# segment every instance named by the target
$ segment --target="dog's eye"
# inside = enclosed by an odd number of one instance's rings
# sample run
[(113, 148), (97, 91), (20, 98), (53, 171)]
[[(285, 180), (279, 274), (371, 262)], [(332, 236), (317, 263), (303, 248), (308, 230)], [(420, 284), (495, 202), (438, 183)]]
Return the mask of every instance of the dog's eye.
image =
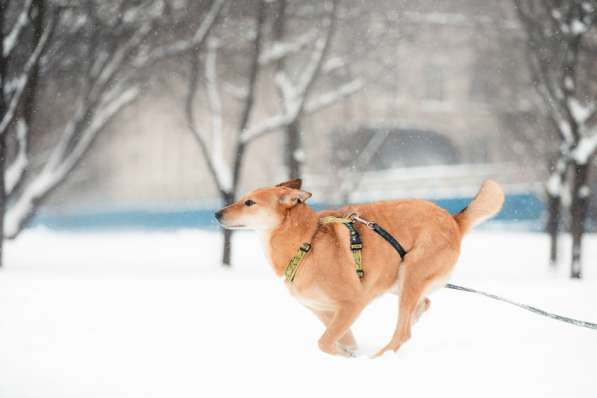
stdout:
[(248, 199), (250, 200), (247, 200), (244, 202), (245, 206), (251, 206), (256, 204), (256, 202), (253, 202), (255, 201)]

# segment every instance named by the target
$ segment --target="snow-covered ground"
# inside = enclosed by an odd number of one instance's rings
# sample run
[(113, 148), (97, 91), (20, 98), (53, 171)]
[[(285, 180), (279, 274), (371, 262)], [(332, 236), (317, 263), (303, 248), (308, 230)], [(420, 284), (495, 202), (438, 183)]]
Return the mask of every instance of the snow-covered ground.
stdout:
[[(7, 247), (4, 270), (0, 271), (0, 398), (234, 397), (238, 396), (307, 397), (441, 396), (474, 397), (594, 397), (597, 386), (594, 363), (597, 356), (597, 332), (553, 321), (486, 298), (445, 289), (432, 296), (432, 307), (415, 327), (412, 340), (399, 352), (372, 361), (366, 356), (387, 342), (393, 330), (397, 309), (395, 296), (382, 297), (363, 313), (354, 328), (363, 356), (356, 359), (335, 358), (320, 353), (316, 344), (323, 326), (288, 295), (282, 282), (276, 279), (263, 257), (256, 237), (249, 233), (236, 234), (233, 271), (218, 267), (219, 235), (210, 232), (112, 233), (79, 234), (57, 233), (37, 229), (29, 231)], [(568, 280), (566, 268), (553, 273), (546, 268), (547, 240), (541, 234), (494, 232), (474, 232), (465, 241), (460, 261), (452, 282), (500, 294), (562, 314), (597, 322), (597, 237), (591, 235), (586, 242), (586, 280)]]

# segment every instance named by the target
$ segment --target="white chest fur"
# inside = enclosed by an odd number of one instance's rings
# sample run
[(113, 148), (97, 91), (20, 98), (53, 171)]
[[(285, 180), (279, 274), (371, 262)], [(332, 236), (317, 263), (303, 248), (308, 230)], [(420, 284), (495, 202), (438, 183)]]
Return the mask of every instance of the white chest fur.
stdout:
[(262, 246), (262, 248), (266, 258), (273, 267), (273, 263), (271, 253), (271, 231), (267, 230), (259, 230), (258, 229), (257, 234)]

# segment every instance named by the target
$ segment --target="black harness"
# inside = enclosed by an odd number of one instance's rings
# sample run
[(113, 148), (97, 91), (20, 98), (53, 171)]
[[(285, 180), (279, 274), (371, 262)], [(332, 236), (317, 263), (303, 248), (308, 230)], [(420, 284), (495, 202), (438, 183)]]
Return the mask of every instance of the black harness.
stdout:
[(390, 234), (384, 229), (376, 223), (372, 223), (371, 229), (379, 235), (389, 243), (398, 253), (403, 260), (407, 253), (400, 243)]
[[(360, 218), (355, 212), (346, 217), (327, 216), (320, 219), (320, 224), (340, 223), (344, 224), (349, 231), (350, 247), (353, 257), (355, 265), (355, 269), (358, 277), (362, 279), (365, 275), (362, 262), (362, 254), (363, 244), (359, 233), (354, 224), (358, 222), (365, 225), (384, 239), (395, 249), (403, 260), (407, 253), (401, 244), (389, 233), (377, 223)], [(297, 271), (293, 270), (299, 266), (293, 263), (300, 263), (301, 254), (296, 254), (287, 267), (287, 276), (291, 281)]]
[(374, 222), (363, 219), (359, 217), (354, 213), (349, 216), (352, 219), (365, 225), (376, 233), (389, 243), (397, 252), (400, 256), (403, 261), (407, 253), (401, 244), (394, 237), (378, 224)]

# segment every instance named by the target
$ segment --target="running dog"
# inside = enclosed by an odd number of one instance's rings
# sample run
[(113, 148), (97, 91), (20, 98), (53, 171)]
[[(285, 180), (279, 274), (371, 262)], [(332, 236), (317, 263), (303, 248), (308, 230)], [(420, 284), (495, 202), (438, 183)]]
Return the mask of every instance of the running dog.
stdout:
[[(290, 261), (304, 243), (309, 243), (311, 248), (301, 261), (295, 277), (285, 282), (291, 294), (320, 319), (326, 328), (319, 341), (319, 349), (328, 354), (351, 356), (356, 348), (356, 343), (350, 328), (363, 309), (375, 298), (386, 293), (395, 293), (399, 298), (399, 314), (396, 329), (389, 343), (376, 353), (376, 357), (390, 350), (396, 351), (411, 337), (411, 326), (431, 306), (427, 295), (446, 284), (459, 256), (462, 237), (474, 226), (495, 215), (503, 206), (504, 194), (500, 186), (492, 180), (485, 181), (475, 198), (458, 214), (452, 215), (429, 201), (421, 200), (392, 200), (347, 206), (335, 211), (316, 212), (305, 203), (312, 195), (301, 189), (302, 181), (297, 179), (248, 193), (239, 200), (215, 213), (215, 217), (224, 228), (255, 230), (260, 236), (265, 252), (276, 274), (282, 278)], [(356, 273), (349, 238), (349, 231), (342, 223), (322, 224), (321, 219), (327, 216), (345, 217), (350, 214), (355, 214), (362, 219), (375, 221), (399, 241), (407, 253), (403, 261), (389, 243), (363, 225), (355, 224), (362, 239), (362, 262), (365, 273), (362, 279)]]

